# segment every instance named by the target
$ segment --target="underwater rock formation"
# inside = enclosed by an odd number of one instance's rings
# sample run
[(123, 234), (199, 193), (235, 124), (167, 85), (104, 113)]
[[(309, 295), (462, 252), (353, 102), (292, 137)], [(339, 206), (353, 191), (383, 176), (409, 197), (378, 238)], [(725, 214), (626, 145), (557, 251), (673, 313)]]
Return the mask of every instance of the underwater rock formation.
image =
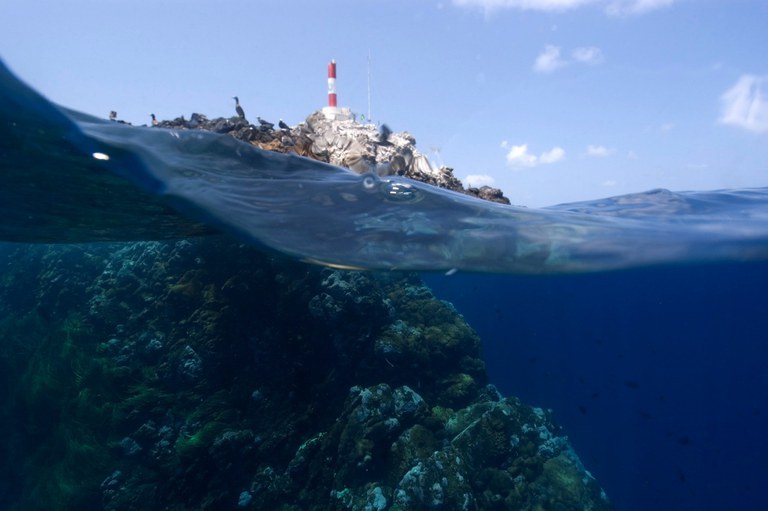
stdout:
[(503, 397), (488, 383), (480, 350), (480, 339), (450, 304), (437, 300), (414, 274), (346, 272), (316, 267), (263, 252), (222, 236), (187, 241), (69, 246), (0, 245), (0, 355), (2, 436), (0, 453), (3, 487), (0, 508), (16, 510), (339, 510), (610, 510), (610, 505), (596, 481), (586, 471), (548, 412)]

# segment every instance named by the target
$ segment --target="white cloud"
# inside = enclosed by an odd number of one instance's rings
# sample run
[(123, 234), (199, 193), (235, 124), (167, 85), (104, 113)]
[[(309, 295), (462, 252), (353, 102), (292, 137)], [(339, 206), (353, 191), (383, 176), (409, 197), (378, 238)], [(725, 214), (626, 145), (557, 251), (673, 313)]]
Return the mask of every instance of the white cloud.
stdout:
[(522, 10), (530, 10), (550, 12), (562, 12), (590, 5), (604, 6), (605, 10), (609, 15), (620, 16), (640, 15), (655, 10), (670, 6), (678, 0), (453, 0), (453, 4), (459, 7), (480, 9), (487, 13), (505, 9)]
[(472, 187), (476, 187), (489, 186), (493, 184), (496, 180), (491, 176), (487, 175), (471, 174), (473, 175), (468, 175), (464, 178), (464, 182), (467, 186)]
[(602, 186), (611, 187), (615, 186), (618, 184), (617, 181), (610, 179), (612, 180), (607, 180), (601, 183)]
[(500, 147), (503, 149), (505, 149), (509, 147), (509, 144), (507, 140), (502, 140), (500, 144)]
[(537, 157), (528, 153), (528, 149), (527, 144), (522, 144), (524, 145), (512, 146), (506, 156), (506, 158), (508, 165), (513, 166), (534, 167), (537, 163)]
[(659, 127), (660, 131), (665, 133), (670, 131), (675, 128), (675, 124), (673, 123), (668, 122), (663, 124)]
[(575, 61), (592, 65), (596, 65), (602, 63), (604, 59), (601, 49), (593, 46), (591, 47), (579, 47), (572, 50), (571, 55)]
[(563, 159), (565, 155), (565, 151), (559, 147), (555, 147), (549, 151), (542, 153), (539, 159), (540, 163), (545, 164), (549, 164), (554, 163)]
[(678, 0), (611, 0), (606, 7), (606, 12), (611, 15), (619, 16), (640, 15), (655, 10), (670, 6)]
[(511, 147), (506, 156), (507, 164), (513, 167), (534, 167), (543, 164), (550, 164), (562, 160), (565, 156), (565, 151), (559, 147), (555, 147), (537, 156), (529, 153), (527, 143), (520, 145), (515, 145)]
[(550, 73), (561, 67), (562, 67), (567, 63), (559, 57), (561, 53), (559, 47), (551, 45), (547, 45), (541, 54), (536, 59), (533, 67), (534, 71), (542, 73)]
[(588, 145), (586, 152), (586, 156), (599, 157), (605, 157), (613, 153), (615, 150), (599, 145)]
[(537, 57), (533, 66), (534, 71), (542, 73), (550, 73), (574, 62), (583, 64), (596, 65), (602, 63), (604, 59), (602, 52), (599, 47), (577, 47), (571, 51), (571, 60), (562, 58), (560, 47), (552, 45), (547, 45), (544, 49)]
[(460, 7), (481, 8), (487, 12), (502, 9), (533, 10), (546, 11), (563, 11), (594, 3), (600, 0), (453, 0), (454, 4)]
[(721, 114), (719, 121), (724, 124), (736, 126), (757, 133), (768, 132), (768, 103), (765, 98), (764, 87), (768, 87), (768, 76), (742, 75), (734, 85), (721, 96)]
[(639, 157), (637, 153), (633, 150), (629, 150), (627, 154), (627, 159), (632, 160), (637, 160)]

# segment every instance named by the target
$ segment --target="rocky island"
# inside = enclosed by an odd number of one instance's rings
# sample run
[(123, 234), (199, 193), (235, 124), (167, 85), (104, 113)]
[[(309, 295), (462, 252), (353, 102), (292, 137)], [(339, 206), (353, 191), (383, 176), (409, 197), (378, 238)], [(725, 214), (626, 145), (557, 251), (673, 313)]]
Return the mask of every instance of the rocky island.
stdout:
[[(548, 412), (502, 395), (488, 382), (478, 336), (450, 304), (437, 299), (415, 274), (351, 272), (313, 266), (258, 249), (222, 235), (172, 241), (65, 245), (0, 245), (0, 415), (0, 508), (14, 510), (271, 510), (278, 511), (557, 510), (609, 510), (611, 504)], [(407, 133), (389, 133), (350, 121), (328, 121), (318, 111), (298, 126), (279, 130), (267, 123), (254, 126), (243, 118), (209, 119), (202, 115), (157, 122), (155, 129), (202, 129), (227, 134), (264, 149), (295, 153), (357, 170), (397, 174), (496, 202), (509, 203), (499, 190), (464, 188), (449, 168), (434, 168)]]

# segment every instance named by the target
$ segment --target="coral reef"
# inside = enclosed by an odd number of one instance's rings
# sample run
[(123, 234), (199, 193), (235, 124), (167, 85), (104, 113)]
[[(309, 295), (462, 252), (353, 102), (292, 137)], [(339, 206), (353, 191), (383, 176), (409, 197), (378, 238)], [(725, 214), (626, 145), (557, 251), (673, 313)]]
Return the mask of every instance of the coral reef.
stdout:
[(224, 237), (210, 237), (189, 241), (71, 246), (0, 246), (0, 353), (2, 436), (0, 446), (4, 509), (205, 510), (231, 509), (256, 510), (557, 510), (610, 509), (606, 496), (579, 461), (549, 413), (501, 396), (487, 381), (477, 336), (450, 304), (437, 300), (415, 275), (347, 272), (311, 266), (262, 252)]

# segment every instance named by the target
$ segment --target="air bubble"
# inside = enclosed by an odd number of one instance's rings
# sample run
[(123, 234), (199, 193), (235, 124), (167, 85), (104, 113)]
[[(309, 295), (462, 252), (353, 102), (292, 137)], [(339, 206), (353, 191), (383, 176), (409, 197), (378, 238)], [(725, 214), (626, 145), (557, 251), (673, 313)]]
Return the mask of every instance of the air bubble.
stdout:
[(364, 175), (362, 182), (365, 189), (370, 190), (371, 190), (375, 188), (377, 183), (377, 179), (372, 175), (366, 175), (365, 177)]

